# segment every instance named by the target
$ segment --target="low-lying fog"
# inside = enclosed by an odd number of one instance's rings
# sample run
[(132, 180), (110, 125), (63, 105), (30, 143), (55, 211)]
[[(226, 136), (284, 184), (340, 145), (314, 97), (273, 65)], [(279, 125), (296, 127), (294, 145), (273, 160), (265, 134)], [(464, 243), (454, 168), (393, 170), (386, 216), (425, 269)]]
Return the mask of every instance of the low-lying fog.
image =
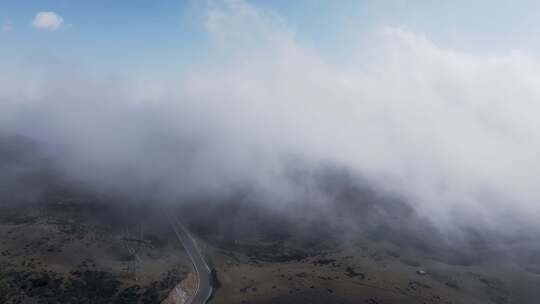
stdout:
[[(26, 195), (40, 187), (23, 176), (37, 168), (71, 182), (83, 184), (97, 191), (119, 193), (139, 200), (177, 202), (202, 198), (219, 200), (241, 193), (249, 198), (249, 202), (270, 210), (306, 214), (353, 224), (358, 213), (348, 212), (336, 217), (336, 206), (347, 189), (365, 189), (396, 201), (419, 221), (450, 235), (472, 228), (515, 237), (537, 230), (540, 210), (539, 164), (540, 146), (540, 58), (517, 51), (487, 54), (458, 51), (437, 44), (422, 34), (401, 27), (380, 27), (361, 35), (348, 45), (350, 57), (335, 59), (303, 43), (279, 16), (243, 2), (233, 1), (209, 5), (205, 25), (213, 44), (203, 60), (164, 83), (145, 83), (85, 72), (60, 61), (44, 64), (23, 62), (15, 75), (0, 72), (0, 120), (2, 159), (0, 177), (6, 193), (22, 192)], [(28, 140), (20, 151), (12, 141)], [(395, 209), (383, 207), (381, 213), (390, 213)], [(347, 199), (354, 205), (354, 196)]]

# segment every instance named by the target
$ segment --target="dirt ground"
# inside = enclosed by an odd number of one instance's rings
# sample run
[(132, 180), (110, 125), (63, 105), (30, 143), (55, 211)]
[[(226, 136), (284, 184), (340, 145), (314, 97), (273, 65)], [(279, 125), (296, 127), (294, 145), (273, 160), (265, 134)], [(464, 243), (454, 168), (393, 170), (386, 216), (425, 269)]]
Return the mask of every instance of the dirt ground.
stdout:
[[(187, 275), (190, 270), (188, 261), (181, 246), (173, 239), (167, 240), (150, 233), (135, 237), (116, 227), (104, 223), (77, 206), (24, 206), (16, 209), (3, 207), (0, 218), (0, 303), (158, 303), (165, 298), (170, 290)], [(134, 262), (134, 257), (129, 251), (126, 246), (136, 250), (139, 262)]]
[[(206, 235), (192, 225), (193, 230), (217, 274), (218, 286), (210, 303), (220, 304), (251, 303), (255, 304), (278, 303), (355, 303), (378, 304), (402, 303), (467, 304), (509, 304), (536, 303), (540, 296), (540, 271), (526, 263), (521, 264), (512, 259), (491, 256), (489, 247), (480, 259), (454, 258), (460, 256), (451, 252), (450, 259), (442, 259), (433, 254), (385, 240), (377, 239), (367, 233), (347, 242), (317, 239), (306, 242), (305, 236), (291, 234), (267, 235), (254, 229), (252, 234), (217, 241), (207, 235), (219, 236), (228, 235), (226, 228), (219, 234), (210, 229)], [(144, 223), (138, 227), (137, 221), (123, 222), (120, 215), (127, 212), (110, 210), (105, 206), (61, 202), (36, 206), (0, 207), (0, 303), (160, 303), (179, 282), (186, 278), (190, 270), (189, 260), (178, 241), (159, 213), (142, 211)], [(136, 249), (141, 262), (136, 264), (126, 245)], [(128, 218), (141, 219), (140, 215), (128, 213)], [(136, 272), (130, 270), (130, 265), (139, 265)], [(219, 227), (209, 220), (208, 227)], [(275, 226), (271, 226), (270, 232), (275, 233)], [(524, 256), (532, 256), (524, 249)]]
[(284, 262), (261, 261), (233, 251), (215, 250), (212, 255), (221, 285), (216, 294), (214, 303), (365, 303), (369, 304), (400, 303), (443, 303), (448, 304), (493, 303), (497, 304), (512, 303), (536, 303), (530, 299), (538, 299), (540, 295), (534, 286), (540, 282), (540, 276), (524, 272), (513, 265), (491, 264), (490, 260), (483, 264), (462, 266), (450, 265), (392, 249), (385, 245), (364, 240), (346, 249), (331, 250), (327, 253)]

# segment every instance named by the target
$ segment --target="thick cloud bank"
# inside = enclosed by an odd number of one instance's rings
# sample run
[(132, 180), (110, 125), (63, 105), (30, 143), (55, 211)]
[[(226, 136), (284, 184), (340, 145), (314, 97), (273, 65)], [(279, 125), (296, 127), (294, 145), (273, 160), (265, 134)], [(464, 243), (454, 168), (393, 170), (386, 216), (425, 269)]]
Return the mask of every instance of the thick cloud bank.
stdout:
[(215, 47), (206, 65), (191, 69), (152, 98), (141, 98), (138, 89), (125, 83), (119, 84), (54, 67), (29, 68), (25, 77), (0, 76), (0, 127), (7, 132), (29, 136), (44, 144), (68, 176), (108, 189), (135, 193), (152, 191), (167, 197), (213, 193), (217, 195), (247, 189), (265, 198), (266, 203), (284, 206), (303, 197), (317, 204), (332, 204), (327, 198), (317, 198), (318, 189), (291, 184), (290, 167), (338, 166), (406, 199), (417, 211), (443, 226), (471, 218), (484, 225), (494, 226), (512, 223), (533, 224), (540, 214), (540, 191), (537, 184), (540, 179), (540, 59), (518, 52), (499, 54), (471, 54), (441, 47), (422, 35), (402, 28), (389, 27), (377, 29), (359, 39), (355, 55), (350, 58), (328, 58), (297, 40), (294, 33), (278, 15), (238, 1), (213, 3), (208, 9), (206, 25)]

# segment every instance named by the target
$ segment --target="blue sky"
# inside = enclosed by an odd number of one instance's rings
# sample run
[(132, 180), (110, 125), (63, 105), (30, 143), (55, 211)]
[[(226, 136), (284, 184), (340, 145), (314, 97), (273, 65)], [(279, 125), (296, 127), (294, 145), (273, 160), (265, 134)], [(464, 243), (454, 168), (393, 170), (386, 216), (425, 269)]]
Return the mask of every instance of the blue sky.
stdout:
[[(8, 25), (12, 30), (0, 32), (0, 63), (13, 64), (19, 61), (57, 58), (95, 70), (158, 73), (174, 71), (202, 60), (211, 49), (204, 25), (208, 1), (175, 1), (171, 0), (155, 1), (84, 1), (62, 0), (1, 0), (0, 5), (0, 26)], [(489, 51), (504, 51), (517, 48), (535, 53), (540, 45), (540, 26), (540, 5), (534, 1), (526, 1), (519, 3), (504, 1), (476, 1), (472, 4), (467, 1), (362, 1), (346, 0), (342, 1), (304, 0), (297, 1), (277, 0), (272, 1), (246, 0), (250, 4), (271, 10), (284, 19), (288, 27), (295, 31), (297, 39), (323, 53), (338, 55), (347, 47), (347, 40), (371, 28), (382, 25), (405, 26), (415, 31), (426, 35), (437, 43), (459, 49)], [(62, 17), (64, 22), (61, 28), (55, 31), (42, 31), (31, 26), (32, 20), (39, 11), (51, 11)]]
[[(60, 58), (87, 66), (113, 70), (131, 68), (140, 69), (156, 67), (165, 68), (176, 65), (180, 66), (191, 59), (195, 52), (199, 53), (204, 47), (204, 34), (200, 25), (200, 10), (190, 2), (176, 1), (161, 1), (157, 2), (141, 1), (33, 1), (8, 1), (0, 1), (0, 22), (8, 22), (12, 24), (12, 31), (1, 33), (2, 44), (0, 54), (10, 59), (46, 55)], [(55, 31), (42, 31), (31, 26), (32, 21), (38, 11), (52, 11), (62, 17), (64, 22), (61, 28)]]

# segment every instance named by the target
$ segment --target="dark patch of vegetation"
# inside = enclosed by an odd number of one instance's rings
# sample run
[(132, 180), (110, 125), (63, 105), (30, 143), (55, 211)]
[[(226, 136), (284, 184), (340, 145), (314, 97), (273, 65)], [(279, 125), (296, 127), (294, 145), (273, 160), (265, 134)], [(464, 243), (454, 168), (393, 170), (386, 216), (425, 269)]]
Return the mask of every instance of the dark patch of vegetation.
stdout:
[(336, 261), (335, 259), (318, 259), (312, 262), (315, 265), (327, 265), (333, 263), (337, 262)]
[(66, 285), (66, 289), (69, 293), (71, 298), (75, 297), (82, 303), (86, 300), (90, 300), (99, 303), (111, 298), (116, 294), (121, 283), (110, 273), (102, 271), (88, 270), (82, 271), (75, 271), (71, 273), (72, 277), (68, 281)]
[(432, 288), (429, 285), (422, 283), (418, 281), (412, 280), (413, 281), (409, 281), (408, 285), (408, 289), (409, 288), (413, 290), (417, 290), (418, 288), (419, 287), (428, 289)]
[(400, 253), (396, 251), (390, 250), (386, 250), (386, 254), (390, 256), (395, 258), (399, 258), (400, 257)]
[(217, 275), (217, 271), (214, 269), (212, 269), (211, 272), (211, 281), (210, 283), (213, 289), (215, 290), (219, 288), (220, 288), (221, 284), (219, 280)]
[(54, 290), (60, 288), (63, 282), (63, 280), (56, 273), (52, 272), (17, 271), (15, 265), (8, 263), (0, 263), (0, 303), (14, 303), (25, 297), (35, 297), (50, 298), (54, 296)]
[(418, 262), (414, 260), (410, 259), (401, 259), (401, 262), (409, 266), (414, 267), (419, 267), (421, 264)]
[(17, 225), (30, 224), (37, 222), (38, 217), (29, 213), (29, 210), (23, 209), (23, 207), (17, 207), (19, 208), (11, 207), (0, 207), (0, 222), (7, 224)]
[(133, 285), (133, 286), (127, 288), (120, 292), (117, 296), (114, 302), (114, 304), (125, 304), (138, 303), (139, 299), (141, 295), (140, 292), (141, 288), (137, 285)]
[(466, 253), (451, 249), (452, 248), (444, 248), (437, 251), (429, 255), (430, 259), (447, 264), (453, 266), (470, 266), (476, 263), (480, 262), (481, 257), (470, 253)]
[(430, 277), (434, 279), (436, 281), (442, 284), (446, 284), (447, 282), (451, 282), (455, 281), (451, 276), (444, 274), (441, 273), (434, 270), (428, 270)]
[(31, 299), (30, 303), (69, 303), (98, 304), (105, 303), (126, 304), (130, 303), (137, 304), (153, 304), (160, 303), (170, 291), (185, 275), (176, 271), (172, 271), (165, 275), (161, 281), (152, 283), (147, 286), (132, 285), (125, 288), (113, 274), (103, 271), (91, 270), (83, 266), (79, 270), (71, 272), (70, 276), (64, 277), (57, 273), (49, 271), (18, 270), (15, 265), (8, 263), (0, 263), (0, 303), (10, 304), (15, 303), (24, 303), (23, 299)]
[(445, 283), (445, 285), (451, 288), (455, 289), (459, 289), (459, 286), (457, 282), (455, 281), (449, 281)]
[(540, 266), (530, 266), (525, 268), (526, 271), (532, 274), (539, 275), (540, 275)]
[(360, 277), (360, 281), (361, 280), (365, 279), (365, 275), (362, 273), (354, 271), (356, 270), (350, 266), (346, 268), (346, 275), (350, 277)]
[(212, 291), (210, 297), (208, 298), (208, 302), (212, 302), (211, 301), (215, 296), (216, 291), (221, 287), (221, 284), (219, 280), (217, 275), (217, 271), (213, 268), (212, 267), (211, 274), (211, 281), (210, 283), (212, 287)]
[(79, 237), (85, 235), (88, 230), (86, 226), (79, 221), (78, 221), (71, 219), (55, 219), (57, 220), (52, 223), (57, 226), (60, 231), (66, 234), (75, 235)]
[(161, 238), (157, 236), (152, 234), (145, 235), (145, 240), (148, 240), (153, 247), (156, 248), (162, 248), (165, 246), (166, 242)]
[(494, 303), (499, 304), (504, 304), (508, 303), (508, 294), (502, 281), (499, 280), (494, 278), (480, 277), (479, 280), (488, 287), (488, 291), (490, 298)]
[(141, 302), (144, 304), (152, 304), (161, 302), (159, 290), (157, 286), (157, 282), (155, 282), (146, 288), (141, 297)]
[(157, 283), (158, 290), (162, 291), (166, 291), (171, 290), (181, 281), (186, 277), (186, 273), (181, 271), (178, 269), (173, 269), (164, 274), (162, 279)]
[(237, 245), (236, 250), (245, 254), (254, 260), (259, 260), (269, 262), (277, 262), (300, 261), (310, 256), (318, 254), (307, 248), (293, 248), (286, 246), (279, 242), (268, 245), (256, 244), (247, 244)]
[[(235, 251), (246, 255), (254, 261), (282, 262), (299, 261), (311, 256), (319, 255), (335, 249), (337, 245), (336, 239), (331, 237), (331, 229), (320, 222), (316, 225), (309, 222), (294, 220), (283, 214), (276, 214), (271, 211), (263, 212), (251, 202), (241, 197), (236, 197), (222, 204), (208, 204), (197, 202), (196, 206), (191, 206), (188, 202), (181, 207), (189, 211), (190, 216), (183, 219), (192, 232), (214, 246), (226, 251)], [(210, 217), (218, 220), (209, 225), (207, 219)]]

